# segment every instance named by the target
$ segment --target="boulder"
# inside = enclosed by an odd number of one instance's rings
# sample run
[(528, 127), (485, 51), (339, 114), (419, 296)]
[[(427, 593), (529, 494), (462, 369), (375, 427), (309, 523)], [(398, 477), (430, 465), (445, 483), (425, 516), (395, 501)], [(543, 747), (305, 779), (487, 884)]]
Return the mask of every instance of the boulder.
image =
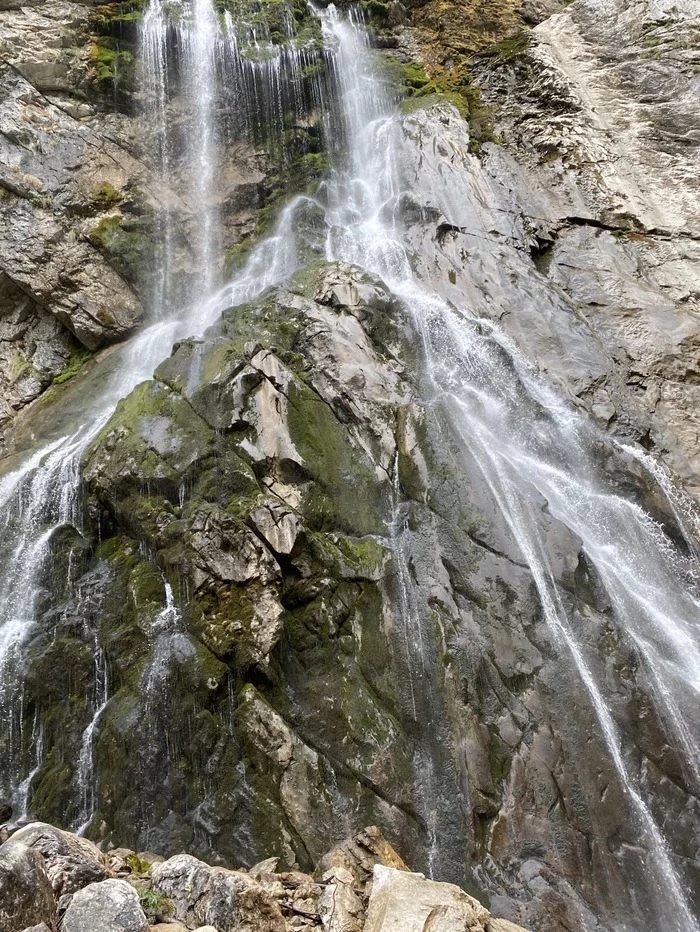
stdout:
[(369, 826), (336, 846), (323, 857), (317, 866), (317, 873), (322, 874), (337, 868), (343, 868), (350, 872), (356, 885), (362, 887), (372, 878), (374, 867), (378, 864), (401, 871), (411, 871), (407, 865), (384, 837), (377, 826)]
[(152, 870), (153, 890), (172, 901), (175, 911), (175, 918), (190, 928), (212, 925), (220, 932), (286, 932), (287, 927), (278, 905), (259, 885), (246, 874), (208, 865), (189, 855), (174, 856)]
[(43, 856), (48, 876), (56, 898), (72, 893), (90, 884), (103, 880), (108, 874), (103, 854), (88, 840), (41, 822), (36, 822), (25, 826), (13, 834), (13, 840), (20, 842), (37, 851)]
[(374, 869), (374, 878), (363, 932), (461, 932), (517, 932), (524, 932), (521, 927), (509, 923), (506, 927), (495, 925), (501, 920), (493, 920), (485, 907), (458, 887), (451, 884), (432, 881), (419, 874), (396, 870), (377, 864)]
[(345, 867), (335, 868), (323, 875), (323, 882), (327, 884), (321, 897), (318, 906), (324, 932), (362, 932), (365, 914), (362, 901), (353, 890), (354, 875)]
[(22, 932), (51, 932), (51, 929), (43, 921), (39, 924), (27, 928)]
[(120, 932), (150, 932), (150, 926), (140, 905), (137, 892), (124, 880), (108, 879), (85, 887), (74, 894), (62, 921), (61, 932)]
[(0, 846), (0, 932), (13, 932), (43, 922), (51, 923), (55, 914), (55, 905), (52, 889), (41, 854), (21, 842), (11, 839)]

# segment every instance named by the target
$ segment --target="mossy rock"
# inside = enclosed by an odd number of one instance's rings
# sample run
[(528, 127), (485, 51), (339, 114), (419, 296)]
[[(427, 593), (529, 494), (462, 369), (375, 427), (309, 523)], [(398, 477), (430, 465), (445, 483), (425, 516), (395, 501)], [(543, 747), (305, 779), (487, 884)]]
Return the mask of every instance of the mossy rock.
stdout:
[(148, 217), (134, 217), (126, 218), (119, 214), (102, 217), (89, 234), (89, 241), (99, 249), (120, 274), (133, 285), (142, 285), (148, 281), (152, 275), (155, 256), (156, 242), (152, 219)]

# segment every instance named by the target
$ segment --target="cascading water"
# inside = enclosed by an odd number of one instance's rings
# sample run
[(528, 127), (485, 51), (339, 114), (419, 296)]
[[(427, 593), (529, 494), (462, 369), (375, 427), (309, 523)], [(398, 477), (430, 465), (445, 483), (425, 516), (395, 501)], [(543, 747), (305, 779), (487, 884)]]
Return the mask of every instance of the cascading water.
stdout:
[(380, 117), (382, 94), (364, 55), (363, 34), (331, 13), (324, 23), (338, 43), (338, 60), (347, 116), (347, 139), (352, 141), (349, 176), (340, 175), (330, 187), (328, 259), (355, 263), (382, 279), (407, 308), (423, 341), (426, 365), (426, 391), (446, 413), (453, 430), (480, 469), (506, 519), (532, 573), (546, 619), (557, 642), (566, 650), (594, 709), (611, 758), (625, 792), (641, 846), (647, 853), (645, 869), (654, 875), (656, 921), (665, 928), (698, 929), (666, 843), (624, 755), (620, 733), (605, 697), (605, 684), (597, 682), (586, 657), (586, 636), (573, 624), (550, 567), (541, 512), (543, 499), (552, 515), (577, 535), (613, 602), (620, 634), (631, 643), (647, 670), (659, 711), (682, 748), (690, 784), (698, 786), (697, 696), (700, 685), (700, 654), (696, 626), (700, 604), (693, 591), (684, 588), (672, 548), (658, 526), (637, 506), (611, 491), (588, 452), (593, 440), (591, 429), (538, 380), (511, 342), (489, 322), (471, 320), (434, 295), (425, 292), (412, 274), (409, 258), (394, 224), (401, 187), (395, 164), (402, 138), (394, 121)]
[[(234, 108), (221, 130), (230, 135), (233, 122), (240, 137), (252, 139), (264, 129), (280, 144), (284, 130), (284, 116), (289, 106), (300, 117), (321, 102), (319, 82), (304, 80), (304, 69), (318, 63), (318, 54), (291, 47), (281, 52), (266, 35), (251, 37), (244, 27), (245, 55), (229, 16), (223, 28), (211, 0), (172, 3), (150, 0), (143, 17), (140, 36), (145, 121), (154, 139), (155, 168), (164, 190), (175, 184), (188, 191), (196, 207), (192, 237), (199, 300), (182, 308), (173, 301), (179, 293), (175, 235), (176, 220), (170, 202), (165, 203), (157, 218), (159, 271), (152, 301), (155, 322), (125, 346), (102, 390), (78, 407), (73, 431), (32, 455), (0, 481), (0, 504), (8, 559), (0, 581), (0, 722), (2, 726), (2, 755), (0, 761), (0, 793), (14, 800), (15, 814), (24, 815), (31, 796), (27, 773), (36, 773), (41, 761), (41, 747), (36, 735), (23, 735), (23, 645), (36, 629), (40, 614), (43, 576), (50, 561), (52, 539), (62, 527), (81, 528), (79, 461), (111, 415), (117, 400), (150, 374), (163, 356), (163, 347), (207, 326), (226, 304), (246, 302), (289, 275), (299, 266), (290, 224), (300, 201), (288, 208), (275, 236), (260, 244), (242, 276), (207, 303), (203, 298), (219, 276), (215, 187), (217, 150), (217, 88), (226, 83)], [(81, 802), (78, 821), (83, 828), (89, 823), (94, 805), (92, 745), (106, 699), (104, 695), (86, 726), (79, 755), (77, 781)], [(190, 108), (193, 127), (187, 145), (178, 147), (172, 138), (169, 107), (176, 94), (184, 94)]]
[[(0, 787), (23, 809), (41, 756), (40, 709), (35, 710), (31, 735), (20, 734), (24, 716), (20, 653), (40, 614), (41, 584), (53, 534), (66, 524), (80, 529), (80, 458), (107, 420), (116, 400), (152, 371), (166, 344), (205, 328), (226, 308), (249, 301), (286, 278), (321, 249), (328, 260), (355, 264), (382, 279), (407, 310), (424, 352), (423, 390), (427, 404), (441, 412), (466, 459), (476, 464), (500, 509), (532, 575), (552, 641), (560, 648), (562, 668), (579, 678), (623, 793), (655, 903), (646, 907), (653, 928), (697, 930), (674, 859), (629, 757), (604, 679), (597, 675), (586, 633), (563, 597), (548, 555), (543, 509), (577, 536), (613, 607), (615, 629), (646, 671), (656, 705), (670, 735), (681, 750), (688, 784), (699, 788), (697, 697), (700, 686), (700, 651), (695, 627), (700, 605), (670, 542), (639, 506), (619, 495), (593, 458), (594, 431), (536, 378), (530, 366), (493, 323), (475, 320), (424, 289), (412, 273), (400, 223), (402, 136), (380, 65), (372, 57), (362, 25), (330, 8), (320, 13), (334, 96), (321, 80), (305, 85), (303, 78), (319, 56), (305, 48), (274, 46), (254, 24), (217, 17), (211, 0), (178, 3), (178, 17), (170, 19), (169, 4), (151, 0), (143, 20), (144, 99), (155, 122), (156, 158), (164, 184), (190, 187), (199, 206), (194, 251), (200, 294), (218, 281), (220, 249), (215, 188), (222, 160), (221, 141), (231, 135), (231, 119), (219, 121), (224, 84), (247, 137), (258, 141), (263, 133), (282, 146), (286, 110), (325, 109), (325, 133), (336, 163), (319, 198), (297, 197), (283, 211), (275, 234), (256, 246), (241, 274), (206, 301), (190, 303), (184, 314), (172, 307), (175, 257), (173, 212), (166, 207), (161, 218), (161, 265), (154, 303), (159, 322), (133, 340), (104, 393), (87, 408), (77, 429), (31, 457), (0, 483), (0, 500), (10, 553), (0, 581), (0, 703), (4, 737)], [(391, 537), (397, 563), (395, 604), (400, 641), (397, 666), (405, 672), (405, 710), (416, 749), (415, 768), (432, 869), (440, 876), (440, 844), (461, 830), (449, 811), (455, 792), (444, 707), (431, 682), (435, 634), (409, 573), (410, 532), (396, 487)], [(143, 687), (147, 705), (167, 674), (167, 652), (176, 640), (177, 609), (168, 594)], [(88, 824), (95, 806), (92, 778), (94, 737), (108, 693), (97, 691), (80, 750), (81, 821)], [(171, 138), (169, 109), (173, 92), (186, 95), (195, 129), (187, 145), (178, 150)], [(317, 243), (296, 236), (300, 214), (322, 210), (325, 220)]]

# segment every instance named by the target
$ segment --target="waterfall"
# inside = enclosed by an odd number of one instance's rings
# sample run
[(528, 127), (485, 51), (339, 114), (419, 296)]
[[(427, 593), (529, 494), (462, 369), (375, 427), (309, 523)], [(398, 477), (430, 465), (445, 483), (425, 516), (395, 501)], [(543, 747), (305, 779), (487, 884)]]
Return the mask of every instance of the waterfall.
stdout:
[(324, 27), (337, 45), (347, 136), (352, 146), (345, 173), (338, 173), (330, 184), (327, 258), (357, 264), (382, 279), (405, 306), (424, 345), (427, 394), (446, 414), (455, 436), (476, 463), (508, 523), (535, 581), (546, 621), (588, 695), (615, 770), (624, 789), (641, 848), (646, 851), (645, 868), (654, 891), (658, 927), (680, 930), (698, 929), (667, 844), (625, 756), (621, 736), (605, 694), (605, 683), (597, 681), (587, 659), (586, 634), (575, 624), (563, 600), (549, 562), (541, 512), (543, 500), (552, 514), (582, 540), (584, 552), (596, 569), (615, 609), (617, 632), (633, 648), (647, 672), (657, 706), (671, 734), (682, 747), (690, 785), (698, 787), (697, 699), (700, 688), (700, 646), (696, 630), (700, 603), (694, 591), (685, 586), (672, 548), (659, 527), (635, 504), (614, 493), (592, 458), (593, 430), (540, 381), (509, 339), (492, 322), (475, 320), (424, 289), (414, 277), (396, 218), (401, 185), (396, 167), (401, 138), (389, 107), (365, 53), (366, 37), (351, 21), (341, 19), (332, 7), (324, 18)]
[[(682, 932), (697, 929), (673, 855), (628, 756), (606, 681), (596, 673), (584, 619), (574, 617), (560, 590), (548, 554), (543, 508), (577, 537), (611, 602), (616, 635), (631, 649), (647, 676), (655, 704), (671, 739), (681, 749), (688, 783), (700, 790), (698, 598), (688, 574), (661, 528), (635, 503), (618, 494), (594, 458), (595, 431), (544, 384), (508, 338), (490, 321), (478, 320), (426, 290), (413, 275), (400, 221), (402, 132), (384, 76), (360, 21), (330, 8), (318, 12), (325, 49), (276, 42), (256, 25), (217, 15), (213, 0), (167, 3), (149, 0), (141, 28), (143, 99), (154, 140), (154, 167), (165, 187), (176, 187), (196, 205), (192, 242), (199, 298), (178, 302), (177, 217), (169, 203), (161, 212), (159, 265), (149, 325), (113, 356), (118, 365), (99, 393), (86, 399), (69, 431), (28, 457), (0, 481), (0, 520), (5, 530), (0, 588), (0, 791), (13, 795), (20, 812), (31, 811), (31, 780), (40, 767), (45, 742), (38, 709), (25, 729), (22, 649), (42, 620), (42, 581), (56, 532), (67, 525), (81, 532), (80, 461), (121, 398), (150, 373), (176, 340), (202, 332), (226, 308), (247, 303), (288, 278), (311, 254), (358, 265), (383, 281), (406, 310), (423, 351), (425, 370), (421, 387), (426, 404), (441, 411), (467, 462), (475, 463), (507, 523), (534, 580), (544, 618), (558, 651), (565, 677), (576, 677), (591, 709), (626, 800), (631, 825), (656, 904), (649, 908), (654, 926)], [(286, 113), (305, 115), (323, 110), (327, 143), (335, 159), (322, 197), (293, 197), (281, 213), (275, 231), (256, 245), (239, 275), (221, 286), (221, 219), (217, 210), (217, 176), (224, 162), (223, 143), (233, 135), (283, 151)], [(406, 707), (418, 747), (415, 764), (432, 869), (439, 878), (441, 838), (460, 829), (446, 808), (451, 773), (443, 705), (432, 684), (436, 637), (408, 570), (410, 537), (395, 469), (394, 519), (389, 530), (397, 570), (394, 611), (398, 611)], [(105, 647), (95, 643), (95, 694), (75, 762), (82, 827), (96, 809), (93, 750), (109, 695)], [(166, 604), (153, 621), (151, 661), (143, 680), (145, 707), (156, 705), (172, 652), (189, 653), (170, 586), (165, 584)], [(186, 145), (178, 149), (171, 138), (171, 104), (177, 93), (187, 100), (191, 131)], [(301, 242), (300, 221), (320, 211), (324, 218), (317, 242)], [(308, 79), (322, 57), (328, 62), (331, 78)], [(684, 515), (687, 504), (665, 486), (671, 505)]]

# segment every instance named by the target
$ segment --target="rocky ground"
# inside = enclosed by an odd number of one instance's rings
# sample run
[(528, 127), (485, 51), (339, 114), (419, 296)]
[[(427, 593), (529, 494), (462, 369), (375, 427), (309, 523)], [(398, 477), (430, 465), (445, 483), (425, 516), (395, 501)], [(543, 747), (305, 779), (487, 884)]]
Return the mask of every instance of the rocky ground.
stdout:
[(520, 926), (492, 917), (480, 902), (453, 885), (427, 880), (422, 874), (412, 873), (375, 827), (368, 828), (331, 850), (320, 860), (313, 875), (281, 867), (279, 856), (265, 860), (246, 871), (214, 867), (185, 853), (165, 859), (156, 853), (114, 848), (103, 851), (85, 839), (43, 823), (31, 823), (13, 831), (0, 847), (0, 932), (183, 932), (190, 929), (199, 932), (378, 932), (525, 932)]

